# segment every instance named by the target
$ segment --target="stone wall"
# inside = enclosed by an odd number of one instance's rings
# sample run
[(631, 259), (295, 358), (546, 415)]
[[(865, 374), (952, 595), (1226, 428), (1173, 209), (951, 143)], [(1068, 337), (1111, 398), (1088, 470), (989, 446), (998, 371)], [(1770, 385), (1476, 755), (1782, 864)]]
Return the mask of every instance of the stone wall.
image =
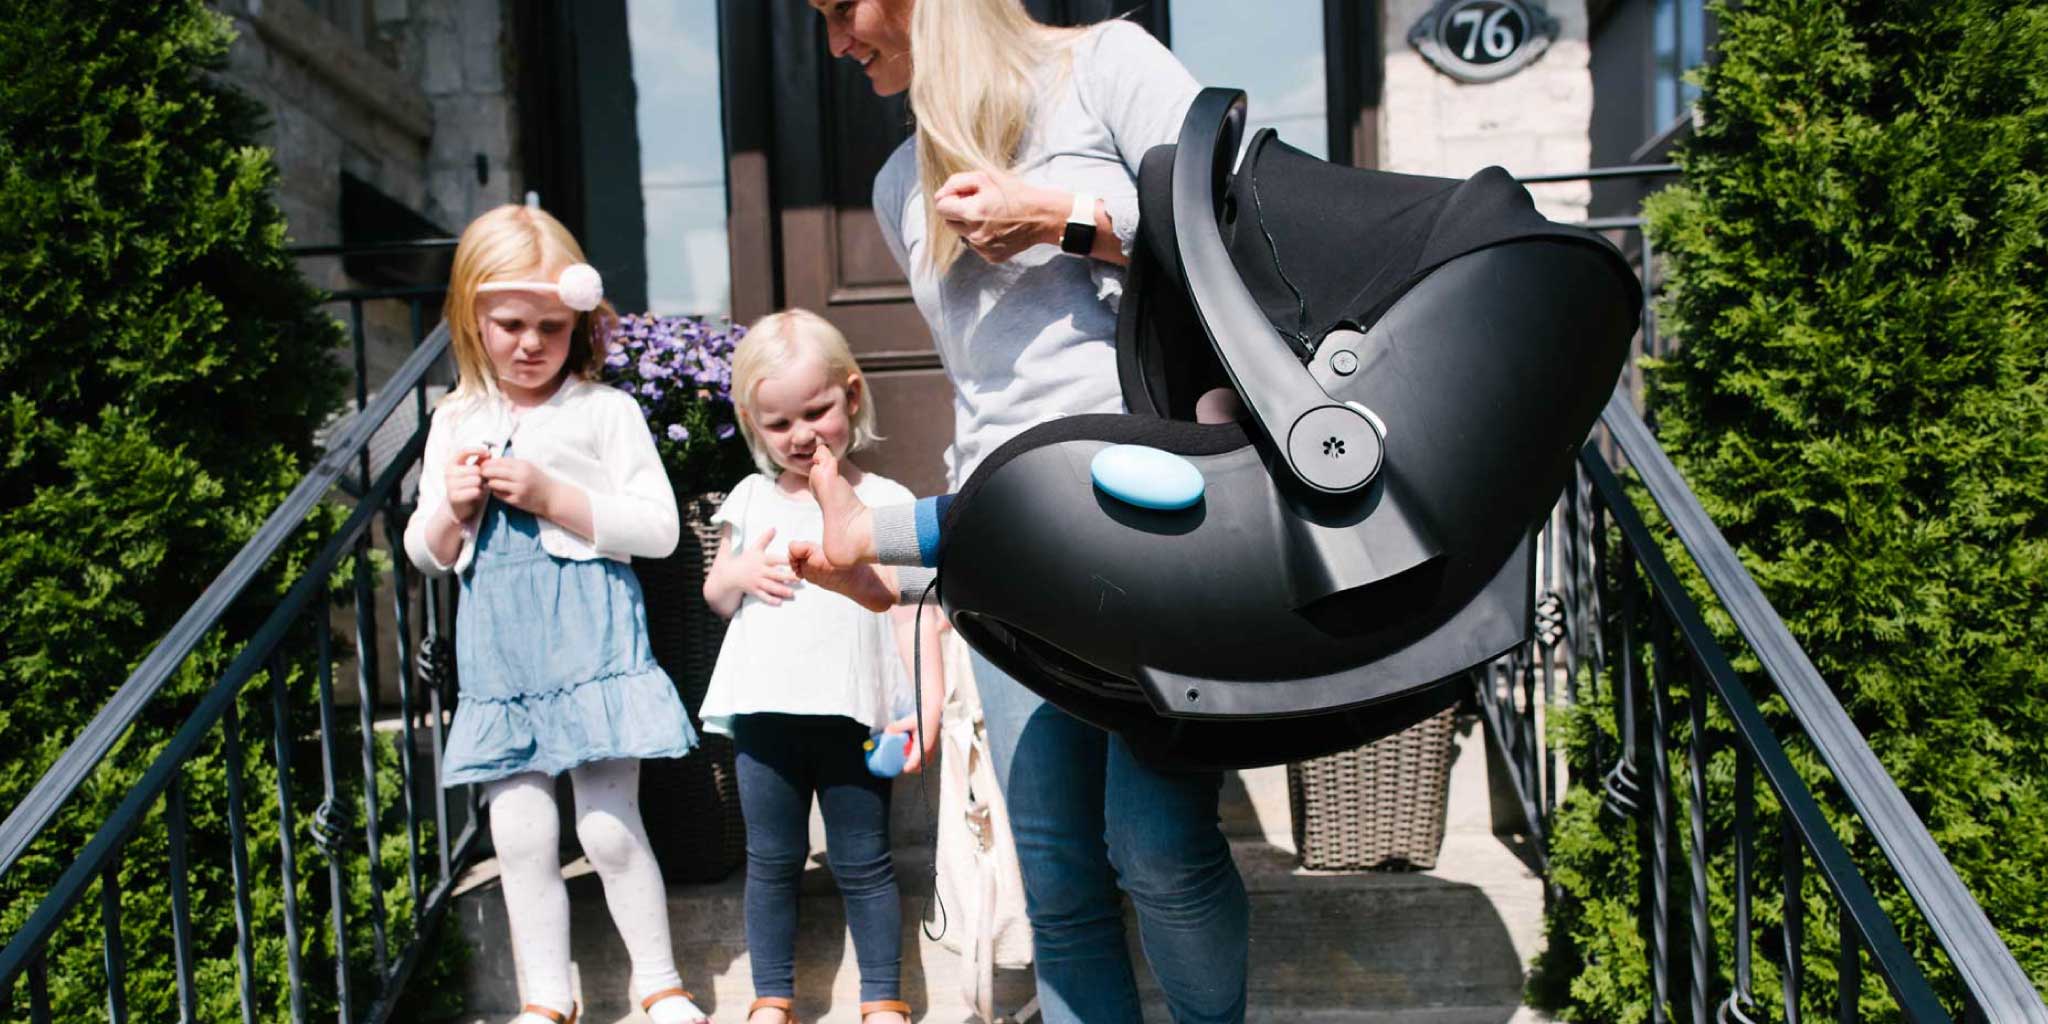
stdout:
[[(342, 174), (353, 175), (452, 235), (480, 212), (523, 195), (513, 35), (509, 0), (320, 0), (318, 9), (304, 0), (218, 0), (238, 32), (224, 77), (267, 109), (271, 117), (263, 142), (272, 148), (280, 174), (277, 195), (293, 245), (324, 245), (342, 242)], [(412, 351), (411, 313), (404, 301), (368, 301), (363, 306), (368, 387), (374, 391)], [(389, 583), (376, 593), (379, 689), (387, 703), (397, 700), (399, 661)], [(365, 286), (345, 275), (340, 258), (308, 257), (300, 265), (313, 283), (332, 292)], [(353, 704), (357, 688), (354, 664), (343, 659), (335, 666), (338, 697)], [(330, 619), (338, 636), (354, 636), (353, 610), (341, 608)], [(337, 303), (334, 314), (346, 319), (349, 307)], [(380, 522), (373, 528), (381, 548), (384, 532)], [(437, 303), (424, 320), (438, 319)], [(349, 352), (336, 357), (352, 365)]]
[[(235, 21), (239, 37), (231, 53), (228, 78), (272, 112), (268, 141), (276, 151), (281, 173), (280, 198), (296, 243), (328, 243), (340, 240), (340, 172), (363, 179), (452, 233), (478, 212), (521, 195), (511, 29), (505, 0), (375, 0), (369, 35), (362, 43), (299, 0), (224, 0), (221, 10)], [(484, 180), (479, 181), (477, 156), (485, 158)]]
[[(294, 245), (334, 244), (342, 241), (341, 179), (344, 171), (372, 186), (452, 235), (483, 210), (522, 196), (510, 14), (506, 0), (376, 0), (361, 12), (365, 23), (354, 33), (300, 0), (223, 0), (221, 8), (239, 30), (226, 76), (271, 112), (267, 136), (280, 170), (278, 196)], [(365, 308), (370, 386), (385, 380), (411, 350), (409, 311), (399, 302), (371, 302)], [(337, 291), (362, 285), (346, 276), (338, 258), (306, 258), (301, 265), (314, 284)]]
[[(1380, 131), (1380, 167), (1393, 171), (1463, 177), (1495, 163), (1516, 174), (1585, 169), (1590, 163), (1590, 122), (1594, 102), (1585, 0), (1548, 0), (1547, 9), (1559, 22), (1559, 36), (1534, 63), (1501, 81), (1484, 84), (1464, 84), (1435, 69), (1406, 41), (1410, 27), (1433, 5), (1432, 0), (1384, 0), (1383, 43), (1386, 60)], [(1550, 218), (1570, 222), (1584, 219), (1591, 192), (1583, 181), (1530, 186), (1540, 210)]]

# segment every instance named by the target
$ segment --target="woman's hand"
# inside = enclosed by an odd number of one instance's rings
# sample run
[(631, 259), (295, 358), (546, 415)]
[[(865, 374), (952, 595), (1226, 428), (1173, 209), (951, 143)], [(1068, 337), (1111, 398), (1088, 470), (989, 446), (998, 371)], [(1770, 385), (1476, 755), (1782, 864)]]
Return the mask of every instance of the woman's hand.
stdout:
[(968, 171), (951, 175), (933, 197), (934, 210), (964, 243), (989, 263), (1002, 263), (1034, 245), (1059, 244), (1073, 199), (1068, 192), (1031, 185), (1013, 174), (997, 171)]
[(770, 527), (740, 553), (732, 557), (725, 567), (730, 585), (773, 607), (794, 596), (793, 583), (798, 579), (788, 566), (788, 558), (770, 554), (766, 549), (776, 533), (775, 528)]
[(470, 447), (458, 451), (445, 467), (444, 474), (446, 501), (452, 518), (458, 523), (467, 524), (481, 508), (485, 494), (485, 485), (481, 466), (491, 458), (486, 448)]

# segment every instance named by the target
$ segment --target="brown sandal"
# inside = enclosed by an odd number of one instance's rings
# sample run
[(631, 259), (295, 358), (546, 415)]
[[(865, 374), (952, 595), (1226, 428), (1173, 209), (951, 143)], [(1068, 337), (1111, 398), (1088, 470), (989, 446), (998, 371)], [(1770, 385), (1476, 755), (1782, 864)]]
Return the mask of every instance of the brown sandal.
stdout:
[[(639, 1001), (642, 1011), (650, 1014), (654, 1005), (666, 999), (674, 997), (681, 997), (694, 1005), (694, 995), (686, 989), (679, 987), (671, 987), (659, 990), (642, 997)], [(700, 1021), (709, 1022), (709, 1017), (699, 1017)]]
[(793, 999), (786, 997), (758, 997), (751, 1003), (746, 1015), (750, 1019), (755, 1012), (761, 1009), (779, 1009), (785, 1013), (785, 1024), (800, 1024), (793, 1012)]
[(530, 1014), (542, 1017), (556, 1024), (576, 1024), (578, 1014), (577, 1007), (572, 1004), (571, 1010), (566, 1016), (553, 1008), (538, 1004), (529, 1003), (522, 1006), (520, 1015)]
[(859, 1012), (864, 1021), (867, 1015), (878, 1012), (892, 1011), (901, 1014), (907, 1021), (911, 1016), (911, 1008), (907, 1002), (900, 1000), (878, 1000), (862, 1002), (859, 1007)]

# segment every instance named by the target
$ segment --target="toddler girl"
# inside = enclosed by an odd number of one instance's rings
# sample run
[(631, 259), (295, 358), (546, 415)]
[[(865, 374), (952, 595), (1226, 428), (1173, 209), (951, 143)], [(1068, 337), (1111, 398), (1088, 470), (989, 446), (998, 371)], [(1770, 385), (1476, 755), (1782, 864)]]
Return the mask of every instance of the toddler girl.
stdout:
[[(901, 912), (888, 835), (891, 782), (869, 774), (862, 743), (880, 729), (882, 742), (903, 742), (905, 732), (918, 731), (906, 771), (917, 771), (934, 746), (944, 689), (936, 655), (923, 659), (922, 722), (914, 712), (906, 668), (912, 641), (911, 608), (884, 615), (867, 611), (839, 594), (798, 582), (786, 563), (790, 540), (819, 540), (822, 514), (806, 483), (814, 459), (827, 451), (849, 453), (874, 439), (875, 409), (842, 334), (813, 312), (792, 310), (767, 316), (749, 329), (734, 351), (732, 389), (740, 427), (761, 471), (739, 482), (714, 518), (725, 530), (703, 588), (709, 606), (731, 620), (700, 713), (706, 729), (734, 736), (741, 803), (747, 827), (746, 931), (756, 993), (749, 1024), (785, 1024), (792, 1009), (798, 882), (807, 854), (809, 809), (815, 792), (824, 818), (828, 861), (840, 887), (860, 973), (862, 1019), (869, 1024), (902, 1024), (910, 1009), (899, 997)], [(839, 478), (870, 503), (910, 502), (908, 489), (841, 458)], [(834, 589), (893, 596), (899, 585), (891, 570), (852, 565), (831, 580)], [(937, 614), (923, 619), (925, 650), (937, 652)]]
[(614, 315), (576, 241), (558, 221), (538, 209), (507, 204), (476, 218), (460, 238), (444, 310), (458, 369), (458, 387), (436, 408), (427, 441), (418, 504), (404, 535), (408, 556), (425, 572), (461, 575), (456, 651), (461, 693), (441, 770), (443, 786), (482, 783), (526, 1002), (515, 1024), (573, 1024), (567, 895), (560, 872), (554, 776), (567, 770), (575, 787), (577, 837), (598, 874), (631, 962), (631, 993), (657, 1024), (687, 1024), (708, 1019), (681, 987), (671, 950), (664, 888), (637, 809), (639, 758), (683, 756), (698, 741), (669, 678), (651, 656), (641, 589), (628, 561), (670, 554), (680, 536), (677, 510), (656, 447), (634, 399), (595, 380)]

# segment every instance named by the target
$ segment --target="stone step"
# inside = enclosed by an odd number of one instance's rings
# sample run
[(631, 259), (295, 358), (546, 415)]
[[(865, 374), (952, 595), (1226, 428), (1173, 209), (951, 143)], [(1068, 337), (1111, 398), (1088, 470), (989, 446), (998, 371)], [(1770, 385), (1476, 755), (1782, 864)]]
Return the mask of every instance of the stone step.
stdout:
[[(1492, 1024), (1539, 1019), (1521, 1007), (1522, 979), (1540, 941), (1542, 883), (1492, 831), (1482, 739), (1475, 727), (1460, 734), (1444, 845), (1435, 871), (1394, 873), (1307, 872), (1294, 867), (1284, 768), (1232, 773), (1221, 816), (1252, 901), (1250, 1019), (1256, 1021), (1369, 1022), (1418, 1021), (1430, 1024)], [(669, 915), (682, 976), (717, 1021), (740, 1021), (753, 994), (743, 932), (743, 879), (737, 874), (718, 884), (670, 887)], [(815, 1022), (857, 1021), (858, 976), (841, 906), (821, 852), (805, 872), (797, 956), (800, 1017)], [(898, 876), (906, 901), (904, 993), (923, 1021), (950, 1022), (975, 1019), (962, 993), (965, 967), (959, 955), (918, 933), (915, 918), (931, 899), (930, 856), (926, 841), (897, 844)], [(580, 984), (588, 1021), (645, 1020), (625, 1003), (626, 957), (608, 917), (598, 880), (580, 860), (568, 868)], [(518, 1003), (501, 898), (485, 863), (455, 908), (455, 919), (475, 951), (465, 982), (469, 1021), (508, 1020)], [(1014, 1011), (1032, 996), (1029, 970), (1001, 972), (998, 1005)], [(1135, 947), (1135, 922), (1125, 908), (1149, 1020), (1167, 1021), (1162, 1000)]]

